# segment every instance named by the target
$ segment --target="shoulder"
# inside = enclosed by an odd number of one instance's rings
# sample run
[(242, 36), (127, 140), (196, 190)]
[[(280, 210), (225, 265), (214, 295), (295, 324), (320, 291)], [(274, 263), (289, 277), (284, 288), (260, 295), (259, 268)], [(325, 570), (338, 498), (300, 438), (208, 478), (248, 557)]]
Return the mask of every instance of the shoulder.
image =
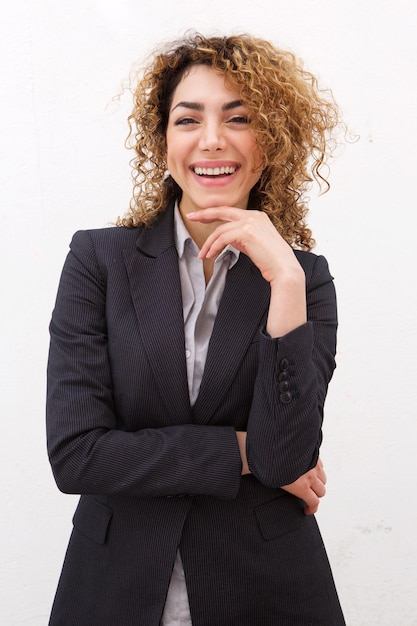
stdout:
[(115, 226), (104, 228), (78, 231), (74, 234), (70, 246), (72, 251), (91, 248), (95, 250), (97, 255), (107, 258), (111, 255), (138, 248), (142, 250), (146, 253), (157, 253), (164, 249), (173, 245), (173, 203), (169, 204), (166, 210), (162, 211), (150, 226), (141, 226), (130, 228), (119, 226)]
[(115, 255), (118, 256), (124, 249), (134, 249), (142, 228), (132, 228), (118, 227), (117, 226), (99, 229), (81, 230), (75, 232), (70, 243), (70, 251), (77, 256), (88, 256), (92, 255), (99, 259), (108, 259)]
[(296, 256), (305, 273), (307, 285), (311, 286), (325, 282), (333, 281), (333, 277), (330, 272), (327, 260), (324, 256), (309, 252), (297, 250), (293, 250)]
[(74, 233), (70, 246), (72, 248), (75, 246), (85, 246), (92, 245), (98, 248), (103, 247), (111, 246), (116, 248), (125, 245), (135, 245), (136, 242), (143, 228), (130, 228), (114, 226), (105, 228), (84, 230), (80, 230)]
[(70, 244), (70, 251), (66, 259), (65, 268), (68, 269), (72, 267), (82, 267), (88, 274), (96, 276), (99, 281), (105, 282), (107, 276), (110, 268), (116, 269), (123, 266), (123, 256), (127, 250), (134, 250), (141, 231), (141, 228), (127, 228), (115, 226), (101, 229), (79, 230), (73, 234)]

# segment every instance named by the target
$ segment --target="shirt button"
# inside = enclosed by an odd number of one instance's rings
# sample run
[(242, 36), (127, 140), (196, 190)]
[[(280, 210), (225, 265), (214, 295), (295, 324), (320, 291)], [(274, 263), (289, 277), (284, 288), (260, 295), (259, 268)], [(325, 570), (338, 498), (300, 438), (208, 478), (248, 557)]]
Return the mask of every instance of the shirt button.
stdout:
[(187, 359), (191, 356), (191, 351), (187, 349), (185, 352), (185, 355)]

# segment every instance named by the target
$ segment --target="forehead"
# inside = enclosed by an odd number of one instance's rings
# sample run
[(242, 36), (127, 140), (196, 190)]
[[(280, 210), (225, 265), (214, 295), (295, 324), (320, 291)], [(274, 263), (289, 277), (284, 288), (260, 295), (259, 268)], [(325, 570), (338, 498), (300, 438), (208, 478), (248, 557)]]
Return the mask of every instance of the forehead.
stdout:
[(173, 94), (172, 103), (174, 107), (177, 102), (183, 100), (196, 102), (200, 102), (207, 99), (214, 100), (218, 99), (223, 102), (240, 98), (238, 89), (228, 84), (226, 78), (225, 74), (215, 70), (208, 66), (204, 65), (194, 65), (186, 72), (180, 81)]

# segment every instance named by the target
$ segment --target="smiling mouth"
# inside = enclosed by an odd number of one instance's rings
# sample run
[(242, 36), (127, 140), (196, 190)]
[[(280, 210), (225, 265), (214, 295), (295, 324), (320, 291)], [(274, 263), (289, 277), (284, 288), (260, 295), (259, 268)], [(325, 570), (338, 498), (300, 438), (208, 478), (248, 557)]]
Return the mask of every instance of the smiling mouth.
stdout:
[(207, 176), (211, 177), (222, 176), (229, 176), (233, 174), (237, 171), (238, 167), (232, 166), (226, 166), (224, 167), (207, 168), (201, 167), (197, 167), (193, 168), (194, 173), (200, 176)]

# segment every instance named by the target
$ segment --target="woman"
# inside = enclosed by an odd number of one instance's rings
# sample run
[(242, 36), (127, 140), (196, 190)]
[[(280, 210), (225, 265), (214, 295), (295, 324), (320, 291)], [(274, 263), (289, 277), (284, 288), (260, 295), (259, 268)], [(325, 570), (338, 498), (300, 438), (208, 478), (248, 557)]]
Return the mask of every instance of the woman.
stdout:
[(64, 267), (51, 323), (47, 410), (48, 448), (55, 479), (62, 492), (82, 494), (74, 518), (74, 526), (50, 620), (51, 626), (148, 626), (186, 624), (197, 626), (337, 626), (345, 624), (314, 514), (325, 491), (326, 478), (319, 456), (324, 399), (334, 367), (337, 318), (333, 283), (325, 260), (308, 252), (314, 242), (304, 220), (306, 208), (301, 197), (313, 178), (324, 180), (320, 168), (328, 153), (328, 138), (338, 122), (336, 106), (319, 91), (315, 80), (290, 53), (277, 50), (268, 42), (247, 36), (208, 38), (198, 35), (174, 44), (156, 55), (136, 87), (134, 111), (130, 117), (135, 186), (131, 209), (119, 222), (120, 227), (76, 233)]

